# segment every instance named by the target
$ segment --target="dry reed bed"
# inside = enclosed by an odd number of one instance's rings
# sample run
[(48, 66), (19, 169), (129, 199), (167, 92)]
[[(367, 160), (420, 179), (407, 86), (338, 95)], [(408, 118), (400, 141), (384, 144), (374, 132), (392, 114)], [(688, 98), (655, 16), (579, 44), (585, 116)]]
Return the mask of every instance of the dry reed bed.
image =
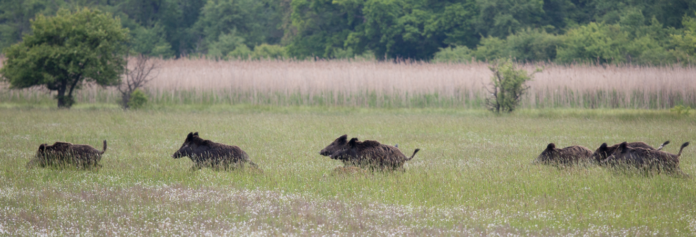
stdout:
[[(161, 89), (195, 89), (214, 90), (228, 88), (248, 90), (283, 92), (299, 90), (305, 94), (320, 91), (336, 91), (354, 93), (363, 90), (373, 90), (383, 92), (439, 93), (452, 96), (456, 88), (464, 88), (479, 91), (488, 84), (492, 74), (487, 63), (457, 64), (433, 63), (399, 63), (366, 61), (360, 62), (338, 61), (216, 61), (200, 59), (160, 60), (161, 70), (158, 78), (148, 86)], [(566, 66), (551, 64), (545, 65), (523, 65), (529, 72), (541, 67), (543, 71), (535, 74), (534, 80), (530, 84), (532, 89), (547, 88), (572, 88), (576, 90), (615, 89), (621, 91), (642, 90), (681, 91), (696, 90), (696, 68), (690, 67), (589, 66), (585, 65), (574, 65)]]
[[(458, 106), (475, 100), (480, 105), (485, 96), (492, 74), (487, 63), (456, 64), (412, 62), (342, 61), (218, 61), (202, 59), (180, 59), (176, 60), (158, 60), (160, 67), (157, 78), (146, 87), (157, 97), (177, 97), (176, 92), (189, 91), (213, 93), (215, 97), (229, 97), (228, 102), (263, 103), (264, 98), (295, 95), (306, 97), (302, 103), (312, 104), (312, 99), (318, 96), (325, 100), (335, 100), (333, 104), (349, 104), (350, 97), (363, 97), (372, 92), (382, 101), (386, 97), (399, 100), (399, 104), (409, 105), (409, 96), (436, 95), (436, 100), (449, 100), (449, 106)], [(530, 72), (537, 68), (543, 68), (543, 72), (535, 73), (528, 96), (523, 101), (523, 107), (607, 107), (668, 108), (676, 104), (696, 105), (696, 68), (692, 66), (686, 67), (667, 67), (564, 65), (545, 64), (541, 65), (521, 65)], [(100, 88), (92, 86), (81, 93), (96, 94)], [(353, 98), (354, 105), (361, 105), (360, 98)], [(92, 101), (97, 96), (87, 96)]]

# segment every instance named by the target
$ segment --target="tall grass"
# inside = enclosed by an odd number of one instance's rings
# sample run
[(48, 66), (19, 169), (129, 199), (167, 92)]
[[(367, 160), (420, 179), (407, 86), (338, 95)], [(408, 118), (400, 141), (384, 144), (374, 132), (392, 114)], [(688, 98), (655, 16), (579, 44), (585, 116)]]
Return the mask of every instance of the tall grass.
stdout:
[[(147, 86), (146, 90), (154, 104), (201, 104), (240, 103), (264, 105), (304, 105), (378, 107), (418, 107), (481, 108), (486, 95), (485, 89), (492, 75), (486, 63), (455, 64), (411, 62), (341, 61), (218, 61), (202, 59), (180, 59), (176, 60), (159, 60), (160, 68), (158, 77)], [(521, 103), (523, 108), (628, 108), (659, 109), (670, 108), (676, 105), (696, 106), (696, 70), (693, 66), (683, 67), (650, 67), (627, 65), (617, 66), (570, 65), (540, 64), (538, 65), (520, 65), (532, 72), (537, 67), (543, 68), (543, 72), (535, 74), (530, 90)], [(52, 96), (47, 90), (39, 88), (11, 91), (5, 85), (0, 92), (0, 100), (23, 103), (52, 103)], [(118, 93), (112, 88), (103, 88), (87, 84), (84, 89), (76, 93), (78, 103), (114, 103), (118, 101)]]

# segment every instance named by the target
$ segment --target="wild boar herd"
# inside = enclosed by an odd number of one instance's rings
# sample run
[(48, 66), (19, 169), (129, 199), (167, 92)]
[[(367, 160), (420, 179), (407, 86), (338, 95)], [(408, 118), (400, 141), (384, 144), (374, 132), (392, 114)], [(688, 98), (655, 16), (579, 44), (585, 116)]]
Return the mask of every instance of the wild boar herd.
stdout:
[(678, 154), (672, 154), (661, 150), (670, 142), (666, 141), (656, 149), (649, 145), (643, 142), (633, 142), (629, 143), (625, 142), (608, 146), (605, 142), (594, 151), (582, 146), (571, 146), (560, 149), (556, 147), (554, 143), (550, 143), (547, 147), (537, 158), (534, 162), (537, 163), (555, 165), (596, 164), (606, 166), (625, 168), (636, 168), (640, 170), (653, 170), (670, 173), (680, 172), (679, 165), (679, 159), (684, 148), (688, 146), (690, 142), (686, 142), (681, 146)]
[[(625, 142), (609, 146), (605, 142), (594, 151), (582, 146), (571, 146), (560, 149), (553, 143), (548, 144), (547, 148), (535, 159), (534, 163), (569, 166), (580, 164), (595, 164), (614, 167), (625, 167), (662, 171), (671, 173), (679, 171), (679, 159), (684, 148), (688, 146), (689, 142), (684, 143), (676, 155), (661, 150), (670, 142), (666, 141), (656, 149), (643, 142)], [(348, 139), (348, 135), (342, 135), (320, 151), (320, 155), (329, 157), (343, 162), (345, 167), (357, 167), (367, 169), (384, 171), (403, 170), (405, 162), (412, 160), (420, 149), (415, 149), (412, 155), (408, 157), (401, 152), (397, 146), (386, 145), (374, 140), (361, 141), (357, 138)], [(208, 167), (216, 169), (228, 169), (243, 168), (246, 164), (258, 169), (258, 165), (251, 161), (248, 154), (237, 146), (226, 145), (201, 138), (197, 132), (191, 132), (187, 136), (183, 144), (171, 157), (175, 158), (188, 157), (194, 162), (192, 169), (199, 169), (203, 167)], [(52, 145), (40, 144), (36, 157), (27, 165), (37, 165), (41, 167), (71, 165), (81, 168), (102, 167), (98, 164), (107, 148), (107, 141), (103, 140), (103, 150), (98, 150), (91, 146), (75, 144), (64, 142), (57, 142)]]

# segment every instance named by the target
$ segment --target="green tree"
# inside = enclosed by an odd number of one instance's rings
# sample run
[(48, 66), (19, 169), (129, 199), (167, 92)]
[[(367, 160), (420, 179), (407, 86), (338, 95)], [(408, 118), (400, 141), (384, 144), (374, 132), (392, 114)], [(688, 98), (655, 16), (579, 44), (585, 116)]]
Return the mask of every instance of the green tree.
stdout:
[(599, 23), (591, 23), (569, 31), (565, 36), (565, 45), (559, 48), (557, 54), (559, 61), (569, 63), (577, 61), (584, 62), (609, 63), (624, 62), (626, 58), (628, 51), (629, 38), (628, 33), (621, 31), (620, 25), (610, 25)]
[(676, 46), (676, 50), (672, 52), (681, 60), (693, 62), (696, 58), (696, 18), (685, 16), (683, 19), (684, 31), (680, 34), (675, 34), (671, 35), (672, 41)]
[[(334, 53), (345, 49), (347, 42), (351, 40), (349, 36), (351, 32), (359, 31), (365, 19), (362, 13), (363, 5), (364, 0), (292, 0), (291, 5), (292, 13), (290, 17), (291, 18), (293, 34), (287, 47), (287, 51), (290, 56), (302, 59), (310, 57), (335, 58)], [(352, 51), (360, 53), (366, 48), (363, 42), (358, 41), (354, 43)]]
[(232, 36), (233, 38), (241, 37), (242, 41), (249, 47), (265, 43), (278, 43), (283, 34), (279, 29), (281, 19), (276, 7), (279, 4), (271, 0), (209, 0), (201, 10), (201, 15), (199, 21), (195, 24), (195, 29), (200, 37), (205, 39), (202, 46), (206, 47), (209, 53), (213, 52), (216, 57), (226, 55), (236, 47), (229, 48), (229, 50), (223, 49), (219, 47), (220, 45), (229, 44)]
[(73, 91), (79, 88), (83, 82), (88, 81), (103, 86), (119, 85), (120, 76), (124, 69), (125, 62), (126, 44), (128, 37), (128, 30), (122, 28), (119, 19), (115, 19), (109, 14), (105, 14), (100, 11), (85, 9), (72, 12), (62, 9), (53, 17), (38, 15), (31, 25), (33, 33), (24, 37), (22, 42), (14, 45), (5, 50), (7, 58), (0, 72), (4, 80), (8, 81), (12, 88), (24, 88), (43, 85), (49, 89), (57, 91), (58, 107), (70, 107), (74, 104)]
[(171, 46), (164, 36), (164, 32), (163, 27), (156, 24), (155, 26), (149, 29), (144, 27), (137, 27), (135, 30), (131, 31), (132, 38), (131, 43), (131, 50), (137, 54), (141, 54), (146, 55), (164, 58), (169, 58), (174, 56), (174, 52)]
[(546, 27), (554, 28), (552, 26), (541, 25), (546, 22), (544, 22), (545, 13), (543, 8), (544, 4), (544, 0), (526, 0), (522, 1), (512, 0), (476, 0), (480, 10), (478, 29), (481, 34), (495, 37), (504, 38), (520, 29)]

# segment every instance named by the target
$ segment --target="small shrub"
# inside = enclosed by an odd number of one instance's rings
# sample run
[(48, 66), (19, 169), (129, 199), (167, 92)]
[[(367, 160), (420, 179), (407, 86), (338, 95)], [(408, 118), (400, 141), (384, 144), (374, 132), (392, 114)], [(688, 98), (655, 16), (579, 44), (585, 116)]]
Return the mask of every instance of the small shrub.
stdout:
[(241, 59), (245, 60), (249, 58), (252, 53), (252, 51), (245, 45), (240, 45), (228, 54), (227, 55), (226, 59), (230, 60), (231, 59)]
[(147, 95), (139, 89), (136, 89), (131, 95), (130, 99), (128, 103), (128, 107), (134, 109), (139, 109), (143, 107), (145, 107), (144, 106), (148, 100)]
[[(497, 61), (488, 68), (493, 72), (493, 76), (491, 79), (491, 89), (486, 88), (490, 95), (486, 98), (485, 103), (489, 110), (497, 113), (504, 112), (513, 112), (518, 105), (522, 96), (529, 88), (525, 83), (531, 80), (533, 73), (529, 74), (523, 69), (517, 69), (510, 59)], [(535, 73), (541, 70), (538, 68)]]
[(286, 50), (283, 46), (277, 45), (262, 44), (255, 47), (252, 54), (251, 55), (252, 59), (279, 59), (286, 58), (287, 56)]
[(457, 46), (453, 47), (441, 48), (439, 52), (436, 53), (433, 60), (435, 62), (471, 62), (473, 58), (473, 51), (465, 46)]
[(675, 113), (679, 116), (688, 116), (690, 113), (692, 108), (690, 108), (690, 106), (677, 105), (670, 109), (671, 112)]

